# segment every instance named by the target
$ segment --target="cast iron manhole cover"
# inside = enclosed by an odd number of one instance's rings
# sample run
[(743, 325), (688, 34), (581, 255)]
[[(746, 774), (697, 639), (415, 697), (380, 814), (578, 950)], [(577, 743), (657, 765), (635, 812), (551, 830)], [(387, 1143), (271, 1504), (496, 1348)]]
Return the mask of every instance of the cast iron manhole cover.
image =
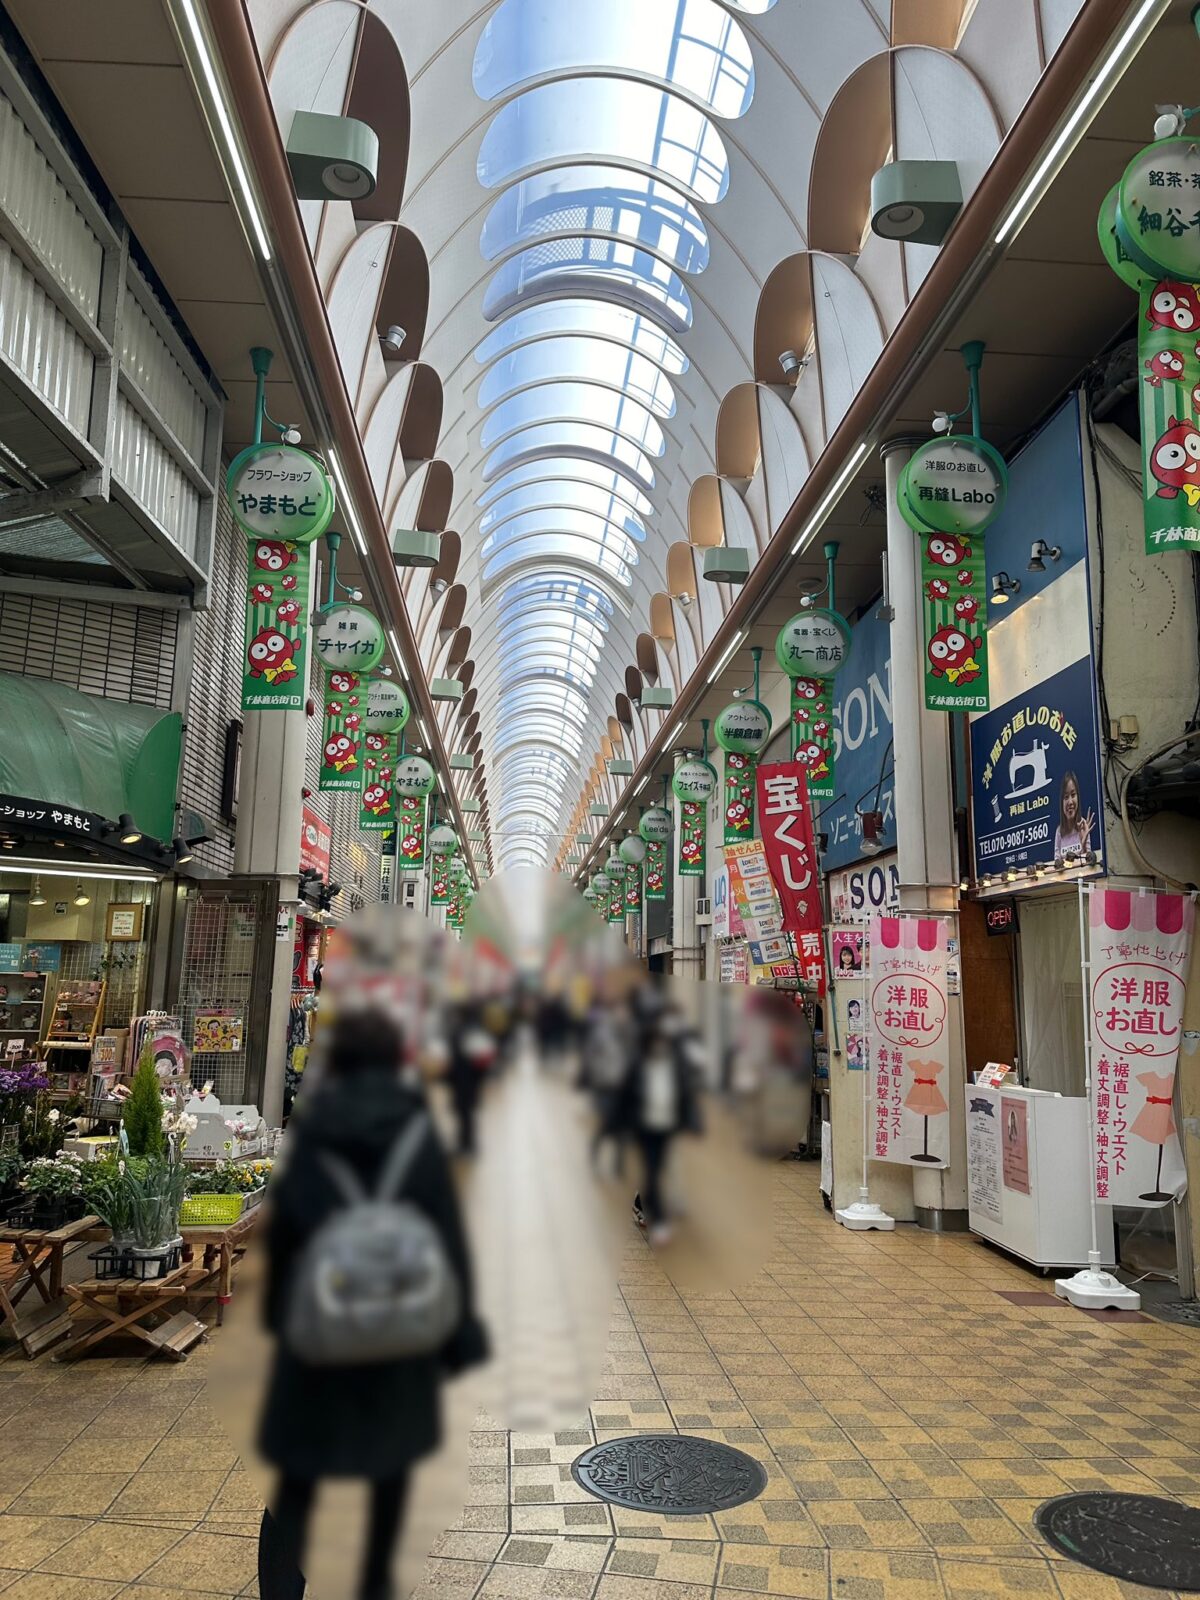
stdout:
[(581, 1487), (599, 1498), (625, 1507), (667, 1515), (691, 1516), (728, 1509), (759, 1496), (767, 1483), (767, 1473), (758, 1461), (741, 1451), (716, 1441), (674, 1434), (651, 1434), (609, 1441), (582, 1453), (572, 1464), (572, 1474)]
[(1036, 1525), (1052, 1544), (1068, 1556), (1100, 1572), (1145, 1586), (1200, 1593), (1200, 1510), (1163, 1498), (1132, 1494), (1093, 1492), (1062, 1495), (1041, 1505), (1035, 1515)]

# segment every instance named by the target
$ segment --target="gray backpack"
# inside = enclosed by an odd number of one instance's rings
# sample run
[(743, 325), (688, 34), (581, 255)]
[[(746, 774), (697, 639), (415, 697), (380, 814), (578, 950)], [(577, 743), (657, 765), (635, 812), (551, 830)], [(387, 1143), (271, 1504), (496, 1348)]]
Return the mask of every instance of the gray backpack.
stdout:
[(318, 1157), (345, 1203), (319, 1228), (303, 1251), (288, 1303), (283, 1340), (297, 1359), (316, 1367), (351, 1367), (431, 1355), (441, 1348), (457, 1327), (461, 1312), (461, 1291), (438, 1229), (413, 1203), (398, 1198), (409, 1169), (430, 1130), (426, 1115), (417, 1116), (397, 1138), (384, 1163), (374, 1197), (367, 1192), (348, 1163), (324, 1151)]

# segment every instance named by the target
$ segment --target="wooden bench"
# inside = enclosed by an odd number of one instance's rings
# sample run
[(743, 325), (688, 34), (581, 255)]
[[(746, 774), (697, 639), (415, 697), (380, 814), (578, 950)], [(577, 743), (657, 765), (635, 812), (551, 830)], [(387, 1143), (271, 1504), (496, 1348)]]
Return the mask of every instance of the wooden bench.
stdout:
[(66, 1287), (66, 1293), (81, 1311), (93, 1313), (97, 1319), (72, 1341), (54, 1354), (57, 1361), (71, 1360), (117, 1334), (130, 1336), (177, 1361), (185, 1359), (187, 1353), (206, 1333), (205, 1325), (187, 1308), (187, 1301), (200, 1281), (212, 1275), (205, 1268), (185, 1263), (162, 1278), (143, 1282), (126, 1278), (92, 1278)]
[[(20, 1266), (15, 1278), (0, 1282), (0, 1325), (9, 1324), (26, 1355), (33, 1358), (72, 1330), (71, 1306), (63, 1293), (63, 1259), (67, 1244), (91, 1237), (99, 1221), (95, 1216), (88, 1216), (55, 1230), (5, 1227), (0, 1229), (0, 1244), (10, 1245)], [(36, 1303), (18, 1309), (32, 1288), (39, 1295)]]

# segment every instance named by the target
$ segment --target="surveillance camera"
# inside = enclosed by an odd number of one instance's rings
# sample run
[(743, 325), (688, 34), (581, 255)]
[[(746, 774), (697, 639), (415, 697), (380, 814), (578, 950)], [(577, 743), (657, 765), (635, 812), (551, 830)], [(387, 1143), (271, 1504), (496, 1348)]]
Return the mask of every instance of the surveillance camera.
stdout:
[(385, 664), (380, 666), (376, 669), (379, 676), (386, 678), (392, 677), (392, 668)]
[(676, 601), (682, 609), (687, 609), (692, 603), (693, 597), (687, 593), (683, 593), (675, 597)]
[(351, 602), (356, 603), (361, 602), (363, 598), (363, 592), (357, 588), (353, 588), (348, 591)]
[(438, 577), (433, 580), (431, 584), (431, 589), (434, 595), (439, 597), (445, 592), (448, 587), (448, 581), (443, 577)]
[(295, 446), (300, 444), (302, 437), (301, 429), (296, 424), (289, 424), (282, 431), (282, 442), (290, 446)]
[(1159, 140), (1182, 135), (1186, 128), (1186, 118), (1181, 105), (1155, 107), (1159, 113), (1153, 125), (1154, 137)]
[(812, 607), (815, 603), (816, 596), (812, 594), (800, 594), (799, 599), (800, 606), (806, 609)]
[(394, 353), (399, 352), (406, 339), (406, 330), (399, 325), (393, 324), (388, 327), (382, 338), (382, 342), (388, 350)]
[(789, 349), (782, 352), (779, 356), (779, 364), (786, 379), (793, 380), (798, 376), (803, 366), (802, 360), (795, 350)]
[(938, 434), (949, 433), (951, 426), (951, 420), (948, 414), (944, 412), (937, 412), (932, 421), (932, 427), (934, 432)]

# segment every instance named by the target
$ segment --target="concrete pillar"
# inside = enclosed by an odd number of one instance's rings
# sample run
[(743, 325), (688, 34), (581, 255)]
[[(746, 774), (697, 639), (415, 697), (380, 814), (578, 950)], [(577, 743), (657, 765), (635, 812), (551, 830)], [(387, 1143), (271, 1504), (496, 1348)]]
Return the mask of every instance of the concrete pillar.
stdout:
[[(924, 709), (924, 653), (919, 543), (897, 508), (899, 472), (923, 438), (892, 439), (881, 448), (886, 478), (889, 589), (894, 615), (891, 624), (894, 784), (900, 905), (902, 910), (929, 911), (950, 917), (952, 938), (957, 939), (958, 871), (955, 836), (949, 714)], [(918, 1222), (936, 1230), (966, 1227), (965, 1050), (960, 994), (949, 996), (949, 1062), (945, 1094), (950, 1106), (950, 1167), (913, 1172), (913, 1196)], [(960, 955), (951, 965), (961, 972)]]

